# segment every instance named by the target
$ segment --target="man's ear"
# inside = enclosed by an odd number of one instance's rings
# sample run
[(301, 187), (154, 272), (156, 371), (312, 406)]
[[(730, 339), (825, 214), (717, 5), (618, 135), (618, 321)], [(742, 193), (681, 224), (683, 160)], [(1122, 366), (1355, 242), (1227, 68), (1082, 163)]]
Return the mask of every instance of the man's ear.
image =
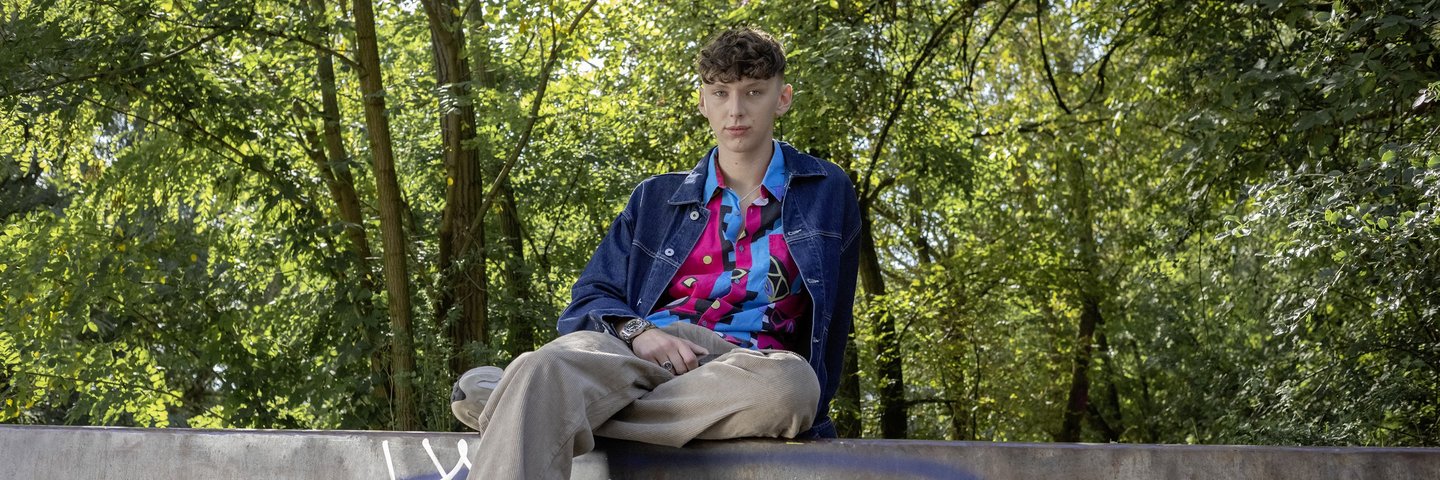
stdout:
[(793, 99), (793, 86), (790, 84), (785, 84), (780, 91), (780, 96), (776, 112), (777, 117), (787, 112), (791, 107)]
[(704, 89), (703, 85), (697, 89), (697, 108), (703, 116), (706, 112), (706, 102), (705, 104), (706, 97), (704, 93)]

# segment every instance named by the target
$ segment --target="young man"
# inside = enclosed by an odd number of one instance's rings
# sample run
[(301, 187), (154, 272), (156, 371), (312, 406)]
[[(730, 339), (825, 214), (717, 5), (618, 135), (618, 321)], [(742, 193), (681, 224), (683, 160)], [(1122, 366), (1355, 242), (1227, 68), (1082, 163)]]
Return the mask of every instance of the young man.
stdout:
[(752, 437), (835, 437), (827, 410), (838, 385), (847, 337), (851, 331), (858, 256), (859, 213), (854, 188), (842, 169), (772, 139), (776, 119), (791, 108), (793, 88), (784, 82), (785, 58), (780, 43), (762, 31), (744, 28), (725, 31), (702, 50), (697, 63), (702, 83), (698, 105), (718, 143), (692, 171), (655, 176), (639, 184), (571, 291), (573, 299), (557, 323), (561, 338), (515, 359), (505, 371), (485, 366), (467, 372), (456, 384), (452, 407), (457, 417), (482, 434), (471, 478), (569, 478), (572, 457), (591, 451), (595, 435), (678, 447), (692, 440)]

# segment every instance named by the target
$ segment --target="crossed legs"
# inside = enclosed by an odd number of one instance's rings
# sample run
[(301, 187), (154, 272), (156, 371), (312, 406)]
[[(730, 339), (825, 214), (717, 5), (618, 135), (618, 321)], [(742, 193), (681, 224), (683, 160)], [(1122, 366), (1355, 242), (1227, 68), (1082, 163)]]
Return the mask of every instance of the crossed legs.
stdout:
[(694, 439), (719, 439), (749, 437), (792, 437), (811, 427), (819, 394), (819, 384), (807, 362), (797, 354), (783, 351), (756, 351), (735, 347), (703, 327), (678, 322), (663, 328), (668, 333), (690, 340), (721, 356), (695, 370), (680, 376), (632, 354), (625, 342), (604, 333), (584, 331), (563, 336), (537, 350), (517, 357), (507, 369), (474, 423), (482, 434), (470, 478), (569, 478), (572, 458), (594, 449), (594, 435), (678, 447)]

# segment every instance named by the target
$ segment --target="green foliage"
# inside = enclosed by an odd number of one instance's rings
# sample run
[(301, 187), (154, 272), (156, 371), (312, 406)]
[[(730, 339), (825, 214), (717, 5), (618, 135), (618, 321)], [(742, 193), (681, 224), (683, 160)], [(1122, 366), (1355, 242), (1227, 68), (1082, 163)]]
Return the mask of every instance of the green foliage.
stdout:
[[(864, 435), (879, 436), (879, 324), (893, 321), (902, 350), (911, 437), (1043, 442), (1059, 436), (1078, 360), (1091, 342), (1082, 440), (1177, 443), (1440, 445), (1440, 221), (1439, 10), (1434, 1), (1062, 2), (601, 2), (567, 39), (561, 33), (583, 3), (492, 1), (461, 2), (469, 57), (477, 74), (465, 99), (436, 86), (428, 26), (418, 4), (381, 2), (376, 11), (400, 185), (405, 197), (422, 424), (450, 430), (447, 323), (433, 311), (446, 277), (438, 271), (438, 231), (448, 206), (438, 117), (461, 103), (475, 106), (480, 167), (492, 180), (520, 135), (550, 47), (563, 39), (571, 49), (552, 73), (532, 139), (508, 177), (518, 212), (521, 251), (513, 251), (495, 210), (488, 215), (486, 249), (462, 260), (488, 262), (492, 343), (465, 346), (467, 358), (507, 363), (523, 328), (547, 341), (574, 279), (634, 185), (649, 175), (692, 167), (712, 141), (695, 107), (694, 53), (718, 28), (759, 24), (786, 43), (797, 103), (777, 126), (777, 137), (845, 166), (863, 194), (888, 294), (858, 298), (856, 338)], [(320, 130), (317, 54), (335, 54), (343, 146), (371, 243), (380, 244), (348, 6), (302, 2), (95, 2), (25, 0), (0, 6), (0, 139), (0, 422), (270, 428), (370, 428), (390, 421), (383, 391), (388, 328), (377, 260), (353, 256), (323, 168), (312, 160), (308, 132)], [(1087, 300), (1094, 300), (1101, 319), (1092, 338), (1077, 338)]]

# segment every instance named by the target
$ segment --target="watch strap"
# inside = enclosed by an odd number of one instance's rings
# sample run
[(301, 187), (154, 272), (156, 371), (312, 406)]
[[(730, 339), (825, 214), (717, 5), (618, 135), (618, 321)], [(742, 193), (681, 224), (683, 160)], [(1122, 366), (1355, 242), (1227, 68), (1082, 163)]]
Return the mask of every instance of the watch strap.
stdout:
[(657, 328), (654, 324), (642, 318), (632, 318), (620, 324), (617, 330), (618, 337), (628, 345), (632, 344), (634, 339), (645, 332), (649, 330)]

